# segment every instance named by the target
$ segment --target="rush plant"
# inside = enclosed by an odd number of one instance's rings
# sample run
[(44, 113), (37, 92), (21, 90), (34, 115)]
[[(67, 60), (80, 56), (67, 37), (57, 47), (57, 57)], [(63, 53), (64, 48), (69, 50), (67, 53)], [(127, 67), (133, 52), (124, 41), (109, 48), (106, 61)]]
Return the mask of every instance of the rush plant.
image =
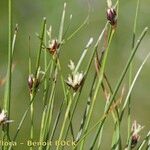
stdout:
[[(131, 52), (121, 73), (114, 87), (111, 84), (111, 78), (109, 78), (106, 72), (109, 52), (112, 50), (112, 43), (115, 43), (114, 39), (118, 26), (119, 21), (118, 17), (121, 10), (119, 8), (120, 1), (118, 0), (113, 4), (111, 0), (107, 0), (106, 7), (106, 21), (103, 28), (100, 31), (97, 39), (90, 37), (83, 49), (81, 55), (75, 63), (70, 57), (68, 67), (62, 67), (62, 63), (61, 54), (66, 52), (64, 50), (64, 45), (75, 37), (88, 24), (89, 16), (69, 35), (68, 34), (69, 26), (65, 29), (66, 10), (67, 6), (65, 2), (62, 13), (58, 35), (55, 37), (52, 36), (52, 27), (47, 24), (47, 20), (44, 16), (42, 23), (40, 34), (36, 34), (36, 37), (39, 41), (39, 50), (36, 51), (36, 64), (31, 55), (32, 50), (29, 46), (28, 65), (28, 71), (29, 69), (27, 80), (25, 83), (28, 87), (29, 99), (28, 107), (24, 111), (15, 131), (11, 132), (9, 127), (14, 120), (10, 117), (11, 111), (11, 94), (16, 91), (12, 88), (12, 80), (14, 51), (15, 47), (18, 30), (18, 26), (17, 24), (13, 34), (12, 23), (12, 0), (8, 0), (8, 55), (7, 72), (5, 86), (5, 90), (3, 104), (0, 114), (0, 125), (2, 128), (2, 132), (1, 143), (9, 142), (10, 143), (18, 141), (18, 136), (27, 117), (30, 116), (30, 120), (29, 124), (30, 130), (28, 134), (30, 143), (26, 149), (51, 150), (104, 150), (102, 146), (103, 141), (103, 137), (107, 131), (105, 128), (106, 121), (110, 123), (113, 128), (111, 139), (111, 144), (109, 145), (109, 149), (116, 150), (129, 150), (133, 149), (142, 150), (146, 150), (150, 149), (150, 133), (141, 138), (140, 137), (140, 132), (144, 127), (144, 121), (141, 126), (136, 120), (132, 122), (131, 116), (132, 116), (131, 110), (132, 94), (133, 89), (145, 63), (149, 59), (150, 53), (148, 53), (134, 75), (133, 70), (132, 72), (134, 58), (149, 28), (145, 27), (139, 36), (137, 36), (137, 23), (139, 11), (140, 0), (137, 0), (137, 6), (136, 6), (132, 40)], [(99, 99), (99, 93), (103, 94), (102, 99), (105, 99), (104, 109), (102, 114), (99, 113), (99, 119), (94, 121), (93, 116), (95, 111), (96, 103)], [(34, 145), (33, 143), (37, 136), (35, 136), (35, 129), (36, 125), (34, 115), (39, 114), (40, 124), (40, 129), (38, 132), (38, 141)], [(77, 110), (80, 109), (80, 102), (85, 88), (88, 88), (88, 92), (86, 98), (84, 98), (84, 110), (79, 115)], [(36, 108), (35, 101), (37, 101), (39, 92), (42, 96), (41, 102), (42, 110), (42, 115), (38, 113)], [(0, 144), (1, 150), (14, 150), (18, 147), (11, 144)], [(63, 91), (63, 97), (58, 106), (56, 107), (55, 102), (56, 98), (59, 93), (58, 87)], [(122, 128), (123, 120), (126, 120), (127, 131), (127, 135), (123, 135)], [(125, 77), (129, 78), (128, 89), (123, 86), (126, 81)], [(87, 86), (89, 78), (88, 78), (91, 72), (95, 74), (90, 77), (91, 85)], [(83, 68), (84, 61), (87, 59), (87, 54), (90, 54), (88, 62)], [(69, 68), (70, 73), (66, 74), (63, 72)], [(78, 114), (80, 120), (74, 123)], [(71, 14), (69, 22), (73, 21)], [(29, 36), (29, 43), (32, 42)], [(125, 115), (127, 110), (127, 116)]]

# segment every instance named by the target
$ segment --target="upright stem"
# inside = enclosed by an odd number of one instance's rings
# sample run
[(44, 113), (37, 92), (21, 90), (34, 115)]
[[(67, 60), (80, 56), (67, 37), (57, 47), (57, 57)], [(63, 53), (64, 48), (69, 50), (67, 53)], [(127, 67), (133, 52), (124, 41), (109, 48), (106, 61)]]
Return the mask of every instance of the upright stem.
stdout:
[(8, 61), (7, 76), (7, 82), (5, 91), (4, 102), (4, 108), (8, 113), (8, 117), (10, 114), (10, 107), (11, 91), (11, 77), (12, 73), (11, 75), (12, 60), (12, 0), (8, 0), (8, 16), (9, 14), (8, 19), (8, 31), (9, 29), (8, 34)]
[[(34, 128), (34, 122), (33, 124), (34, 113), (34, 107), (33, 102), (30, 107), (30, 113), (31, 121), (30, 134), (30, 140), (33, 141), (34, 134), (34, 130), (33, 132)], [(30, 100), (31, 102), (33, 98), (33, 94), (31, 94), (30, 96)], [(33, 150), (33, 146), (32, 147), (31, 145), (30, 150)]]
[[(8, 0), (8, 60), (7, 75), (7, 80), (5, 90), (4, 101), (4, 105), (3, 103), (5, 111), (7, 111), (8, 117), (10, 116), (10, 108), (11, 92), (11, 76), (12, 60), (12, 0)], [(3, 138), (4, 140), (8, 140), (9, 138), (9, 125), (8, 125), (4, 127)], [(5, 149), (6, 149), (5, 145), (4, 148)]]

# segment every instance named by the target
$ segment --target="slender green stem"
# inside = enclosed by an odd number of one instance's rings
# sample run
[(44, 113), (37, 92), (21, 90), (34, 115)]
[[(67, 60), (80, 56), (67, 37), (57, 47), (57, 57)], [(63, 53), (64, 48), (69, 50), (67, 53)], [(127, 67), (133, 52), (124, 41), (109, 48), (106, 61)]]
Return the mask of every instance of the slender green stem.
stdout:
[[(44, 108), (46, 104), (47, 95), (48, 83), (48, 79), (46, 78), (44, 82), (44, 94), (43, 98)], [(47, 60), (47, 50), (45, 46), (44, 57), (44, 70), (46, 73), (47, 65), (48, 65)], [(47, 45), (47, 33), (46, 35), (47, 31), (46, 28), (47, 30), (47, 25), (45, 28), (45, 39), (44, 37), (45, 41), (45, 45)], [(50, 38), (52, 37), (48, 37)], [(50, 40), (52, 39), (48, 39)], [(51, 33), (50, 32), (50, 34), (51, 34)]]
[(66, 7), (66, 3), (64, 3), (64, 7), (63, 10), (60, 24), (59, 35), (58, 39), (61, 44), (62, 41), (63, 34), (64, 24), (65, 19)]
[[(150, 56), (150, 52), (146, 57), (141, 65), (138, 70), (132, 82), (131, 83), (130, 88), (128, 92), (125, 100), (122, 108), (120, 118), (120, 123), (122, 120), (124, 112), (129, 100), (130, 95), (132, 91), (136, 81), (144, 65)], [(131, 131), (130, 134), (131, 136)]]
[(31, 45), (30, 41), (31, 43), (30, 39), (31, 40), (29, 35), (29, 46), (28, 57), (29, 58), (28, 61), (29, 68), (28, 66), (29, 70), (29, 75), (30, 75), (32, 71), (31, 67), (32, 69), (31, 56), (31, 47), (30, 43)]
[(11, 91), (11, 76), (12, 60), (12, 0), (8, 0), (8, 12), (9, 16), (8, 21), (9, 22), (8, 25), (9, 23), (8, 30), (9, 28), (8, 39), (8, 61), (7, 76), (7, 82), (5, 91), (4, 104), (4, 108), (8, 113), (8, 117), (10, 114), (10, 107)]
[[(34, 135), (34, 120), (33, 122), (34, 118), (34, 103), (32, 103), (30, 107), (30, 114), (31, 120), (30, 133), (30, 140), (33, 141)], [(30, 96), (30, 100), (31, 102), (33, 98), (33, 94), (31, 92)], [(30, 148), (30, 150), (33, 150), (34, 146), (33, 148), (33, 144)]]
[(12, 58), (13, 58), (15, 46), (17, 36), (18, 30), (18, 24), (16, 24), (16, 25), (13, 37), (12, 44)]
[[(137, 149), (138, 150), (143, 150), (144, 145), (149, 141), (150, 137), (150, 130), (142, 142)], [(147, 149), (148, 150), (149, 146), (150, 146), (148, 142), (147, 146), (148, 144)]]
[[(34, 111), (33, 102), (30, 107), (30, 117), (31, 121), (30, 132), (30, 140), (32, 140), (33, 142), (34, 132), (34, 125), (33, 121)], [(30, 40), (30, 36), (29, 39), (29, 61), (28, 59), (29, 67), (29, 74), (30, 76), (32, 71), (31, 68), (32, 64), (31, 63), (31, 53)], [(33, 93), (30, 93), (30, 101), (32, 101), (33, 97)], [(33, 150), (33, 148), (31, 145), (30, 150)]]
[(55, 120), (51, 134), (50, 139), (50, 141), (52, 141), (54, 137), (57, 127), (60, 117), (60, 116), (62, 112), (64, 102), (64, 100), (61, 104), (60, 108)]
[(46, 18), (43, 18), (43, 24), (41, 34), (40, 41), (41, 39), (40, 46), (39, 50), (37, 54), (36, 67), (35, 76), (37, 79), (37, 75), (40, 64), (40, 61), (42, 49), (44, 36), (45, 32), (46, 24)]
[[(12, 69), (11, 71), (12, 67), (12, 0), (8, 0), (8, 62), (7, 66), (8, 64), (7, 69), (7, 78), (5, 90), (4, 100), (3, 104), (4, 106), (3, 105), (5, 112), (6, 110), (9, 118), (10, 116), (10, 110), (11, 94), (11, 87), (12, 73)], [(3, 141), (5, 141), (6, 139), (6, 142), (9, 138), (9, 124), (5, 126), (3, 132)], [(1, 148), (5, 150), (8, 148), (5, 146), (3, 147)]]

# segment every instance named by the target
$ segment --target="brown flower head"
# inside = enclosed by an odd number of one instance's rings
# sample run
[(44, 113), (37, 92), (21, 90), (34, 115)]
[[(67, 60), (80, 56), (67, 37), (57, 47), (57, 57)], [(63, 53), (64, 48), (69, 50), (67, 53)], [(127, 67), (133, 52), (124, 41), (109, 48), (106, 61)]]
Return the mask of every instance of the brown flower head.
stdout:
[(134, 148), (137, 144), (140, 138), (139, 132), (145, 127), (143, 126), (142, 126), (135, 121), (134, 121), (131, 128), (132, 135), (131, 136), (131, 148)]
[(108, 8), (107, 11), (107, 18), (109, 22), (112, 26), (115, 26), (117, 22), (116, 13), (115, 9), (111, 8)]

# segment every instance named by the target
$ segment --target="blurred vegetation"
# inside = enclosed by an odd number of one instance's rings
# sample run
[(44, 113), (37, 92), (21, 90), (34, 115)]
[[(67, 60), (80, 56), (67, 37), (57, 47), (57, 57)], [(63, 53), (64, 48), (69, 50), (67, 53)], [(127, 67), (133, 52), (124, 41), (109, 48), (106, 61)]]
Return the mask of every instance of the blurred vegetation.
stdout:
[[(58, 31), (64, 0), (13, 0), (13, 25), (18, 24), (19, 26), (19, 31), (16, 44), (14, 61), (15, 67), (13, 74), (13, 87), (11, 113), (11, 118), (16, 121), (10, 126), (15, 130), (18, 123), (29, 102), (29, 96), (27, 84), (28, 70), (28, 59), (29, 35), (31, 38), (31, 45), (32, 57), (34, 58), (39, 46), (39, 40), (34, 33), (40, 32), (41, 23), (44, 16), (47, 17), (48, 25), (52, 25), (52, 35), (54, 38), (58, 36)], [(70, 59), (77, 61), (80, 55), (89, 38), (92, 37), (96, 39), (104, 26), (106, 21), (106, 1), (90, 0), (67, 0), (67, 13), (65, 24), (65, 28), (66, 30), (69, 21), (70, 13), (73, 16), (69, 31), (66, 36), (69, 36), (85, 19), (89, 12), (89, 23), (70, 41), (63, 47), (63, 51), (61, 57), (63, 69), (67, 70), (67, 65)], [(118, 22), (117, 32), (114, 38), (108, 60), (106, 73), (112, 85), (114, 86), (126, 62), (131, 50), (131, 43), (134, 17), (135, 13), (136, 0), (130, 1), (121, 1)], [(144, 135), (150, 127), (150, 121), (149, 117), (150, 113), (150, 92), (149, 94), (150, 86), (150, 68), (149, 70), (150, 61), (148, 61), (136, 83), (135, 87), (132, 94), (132, 120), (136, 119), (141, 124), (145, 126), (145, 131), (143, 131)], [(7, 0), (0, 0), (0, 78), (4, 77), (6, 73), (7, 51), (7, 43), (8, 21)], [(137, 33), (141, 33), (142, 29), (146, 26), (150, 26), (150, 21), (149, 17), (150, 11), (149, 7), (150, 5), (150, 0), (141, 1), (137, 29)], [(150, 36), (150, 31), (143, 41), (136, 55), (133, 65), (134, 67), (133, 72), (135, 73), (139, 65), (147, 54), (149, 50)], [(38, 132), (40, 125), (41, 107), (42, 103), (39, 95), (35, 103), (37, 111), (39, 112), (35, 118), (35, 122), (37, 125), (36, 131)], [(98, 100), (95, 109), (93, 120), (97, 120), (103, 110), (102, 105), (104, 102), (103, 98)], [(28, 122), (29, 118), (28, 118), (20, 133), (18, 139), (21, 141), (29, 137), (26, 133), (29, 129)], [(108, 136), (112, 130), (111, 124), (108, 123), (109, 130), (106, 131), (104, 137), (104, 149), (108, 149), (106, 143), (110, 142)], [(78, 112), (73, 123), (80, 122), (81, 116), (79, 115), (83, 111), (83, 107), (85, 102), (84, 95), (80, 105), (80, 112)], [(55, 102), (56, 108), (60, 103), (62, 93), (60, 91)], [(4, 87), (0, 87), (0, 105), (2, 105)], [(128, 87), (128, 86), (126, 81), (125, 86), (126, 92)], [(89, 55), (84, 63), (87, 64)], [(63, 74), (67, 77), (67, 71)], [(88, 87), (90, 84), (90, 79), (87, 85)], [(88, 88), (84, 92), (86, 95)], [(91, 71), (91, 77), (94, 75)], [(27, 150), (25, 146), (23, 150)], [(21, 148), (18, 145), (18, 150)]]

